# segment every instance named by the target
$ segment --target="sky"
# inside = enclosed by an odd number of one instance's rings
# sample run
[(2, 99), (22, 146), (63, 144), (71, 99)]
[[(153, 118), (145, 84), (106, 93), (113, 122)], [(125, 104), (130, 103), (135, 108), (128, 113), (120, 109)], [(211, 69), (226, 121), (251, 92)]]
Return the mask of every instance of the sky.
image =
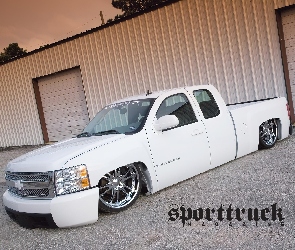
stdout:
[(101, 25), (100, 11), (102, 11), (105, 22), (116, 15), (121, 14), (120, 10), (114, 8), (111, 4), (111, 0), (0, 0), (0, 52), (11, 43), (18, 43), (20, 47), (30, 51), (38, 48), (43, 45), (49, 44), (63, 39)]

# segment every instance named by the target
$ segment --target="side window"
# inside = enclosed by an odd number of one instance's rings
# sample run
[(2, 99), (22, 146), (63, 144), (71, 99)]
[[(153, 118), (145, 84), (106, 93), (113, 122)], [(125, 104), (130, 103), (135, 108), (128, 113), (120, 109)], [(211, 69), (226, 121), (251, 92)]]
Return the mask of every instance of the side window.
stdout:
[(158, 110), (156, 115), (157, 119), (158, 119), (163, 116), (168, 115), (174, 115), (179, 119), (179, 123), (178, 127), (181, 126), (193, 123), (198, 121), (197, 120), (194, 111), (185, 94), (176, 94), (165, 99), (161, 104)]
[(197, 90), (193, 92), (195, 97), (199, 104), (201, 110), (203, 114), (205, 119), (207, 119), (215, 117), (219, 115), (220, 113), (220, 112), (219, 108), (213, 96), (210, 91), (206, 90)]

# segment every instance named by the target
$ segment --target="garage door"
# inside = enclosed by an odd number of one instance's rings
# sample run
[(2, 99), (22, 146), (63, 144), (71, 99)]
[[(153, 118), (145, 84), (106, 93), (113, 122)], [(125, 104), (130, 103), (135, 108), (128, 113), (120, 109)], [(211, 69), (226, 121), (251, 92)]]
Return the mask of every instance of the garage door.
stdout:
[(77, 68), (40, 78), (38, 82), (42, 105), (49, 141), (58, 141), (73, 137), (80, 133), (89, 121), (89, 119), (81, 76), (80, 69)]
[(287, 11), (282, 12), (282, 20), (284, 36), (287, 58), (289, 73), (291, 88), (292, 93), (293, 105), (295, 108), (295, 6), (294, 8), (286, 10)]

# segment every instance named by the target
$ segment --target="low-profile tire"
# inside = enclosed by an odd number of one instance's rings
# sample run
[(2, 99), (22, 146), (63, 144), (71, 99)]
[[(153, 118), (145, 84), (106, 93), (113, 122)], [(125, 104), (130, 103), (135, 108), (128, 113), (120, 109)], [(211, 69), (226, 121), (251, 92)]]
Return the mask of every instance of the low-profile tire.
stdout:
[(278, 129), (277, 123), (275, 119), (271, 119), (262, 123), (259, 127), (259, 148), (262, 148), (267, 149), (273, 147), (277, 141)]
[(99, 195), (99, 210), (103, 212), (112, 213), (116, 213), (126, 209), (132, 205), (137, 199), (141, 191), (142, 183), (141, 176), (141, 172), (139, 168), (136, 164), (128, 164), (130, 165), (123, 166), (107, 173), (101, 178), (98, 185), (100, 194)]

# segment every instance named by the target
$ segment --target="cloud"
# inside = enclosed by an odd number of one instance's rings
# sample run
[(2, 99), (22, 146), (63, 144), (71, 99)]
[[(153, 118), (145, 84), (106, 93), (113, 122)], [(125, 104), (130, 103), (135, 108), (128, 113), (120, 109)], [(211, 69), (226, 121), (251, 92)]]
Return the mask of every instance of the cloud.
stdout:
[(30, 51), (44, 45), (52, 43), (101, 25), (101, 22), (99, 12), (103, 11), (105, 21), (121, 12), (111, 6), (111, 0), (86, 0), (82, 1), (78, 0), (72, 0), (70, 5), (65, 1), (53, 0), (49, 1), (31, 0), (23, 1), (12, 0), (1, 3), (0, 30), (1, 37), (0, 42), (0, 51), (11, 43), (15, 42), (19, 43), (19, 46)]
[(0, 49), (2, 50), (10, 44), (15, 42), (19, 44), (19, 46), (25, 49), (27, 48), (25, 46), (27, 38), (34, 34), (28, 30), (23, 29), (19, 29), (16, 27), (10, 26), (12, 27), (4, 27), (0, 26), (1, 41), (1, 45), (2, 45)]

